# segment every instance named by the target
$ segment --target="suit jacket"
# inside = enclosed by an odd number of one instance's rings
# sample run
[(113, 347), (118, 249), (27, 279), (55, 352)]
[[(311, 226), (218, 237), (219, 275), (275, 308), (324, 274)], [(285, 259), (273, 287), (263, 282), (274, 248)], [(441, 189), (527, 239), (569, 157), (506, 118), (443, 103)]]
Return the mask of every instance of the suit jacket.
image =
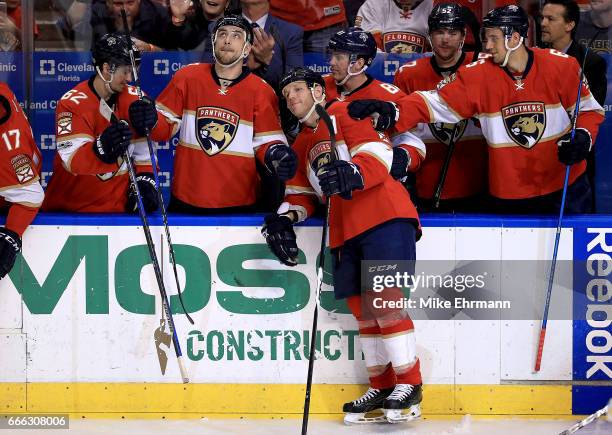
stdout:
[[(606, 74), (607, 70), (607, 65), (604, 59), (594, 52), (589, 50), (584, 67), (585, 75), (592, 93), (596, 101), (603, 106), (606, 98), (607, 88), (607, 78)], [(566, 53), (568, 55), (577, 59), (578, 63), (582, 66), (585, 52), (585, 47), (579, 44), (575, 41), (572, 42)]]
[(274, 53), (270, 64), (264, 72), (260, 73), (254, 71), (270, 84), (275, 90), (283, 74), (298, 66), (303, 66), (303, 30), (301, 27), (269, 14), (265, 22), (264, 30), (273, 36), (275, 41)]

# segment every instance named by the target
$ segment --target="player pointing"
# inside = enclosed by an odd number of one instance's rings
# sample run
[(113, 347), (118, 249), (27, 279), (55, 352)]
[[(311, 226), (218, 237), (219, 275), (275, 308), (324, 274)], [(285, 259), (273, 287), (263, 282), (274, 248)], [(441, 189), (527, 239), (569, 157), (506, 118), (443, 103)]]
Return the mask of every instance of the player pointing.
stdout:
[[(599, 125), (604, 119), (602, 108), (594, 99), (586, 85), (582, 86), (580, 110), (576, 122), (577, 127), (574, 139), (570, 140), (571, 120), (579, 83), (579, 66), (575, 59), (555, 50), (529, 49), (524, 44), (528, 29), (528, 19), (524, 10), (516, 6), (505, 6), (490, 11), (483, 20), (483, 45), (491, 56), (462, 67), (438, 91), (416, 92), (404, 98), (397, 128), (401, 130), (411, 128), (420, 123), (444, 122), (453, 123), (472, 117), (479, 119), (489, 150), (489, 188), (494, 200), (495, 210), (500, 213), (554, 213), (559, 211), (566, 164), (571, 166), (566, 208), (568, 213), (587, 213), (592, 210), (591, 187), (585, 173), (587, 156), (595, 141)], [(367, 116), (367, 111), (351, 111), (357, 117)], [(380, 102), (388, 110), (392, 110), (392, 104)]]

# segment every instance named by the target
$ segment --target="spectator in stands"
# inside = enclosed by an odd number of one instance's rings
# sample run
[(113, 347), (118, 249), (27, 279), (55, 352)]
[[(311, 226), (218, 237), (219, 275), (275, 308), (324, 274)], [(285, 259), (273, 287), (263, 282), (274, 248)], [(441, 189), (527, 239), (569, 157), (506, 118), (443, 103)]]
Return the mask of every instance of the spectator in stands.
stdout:
[[(0, 11), (0, 51), (11, 51), (20, 49), (21, 45), (21, 27), (22, 19), (20, 1), (18, 0), (6, 0), (6, 11)], [(38, 27), (34, 23), (34, 33), (35, 37), (38, 36)]]
[(360, 7), (361, 7), (365, 0), (344, 0), (343, 2), (344, 4), (346, 17), (347, 19), (348, 27), (354, 27), (355, 20), (358, 11)]
[[(542, 41), (552, 48), (576, 58), (581, 66), (585, 55), (585, 48), (574, 39), (577, 27), (580, 21), (580, 8), (574, 0), (547, 0), (542, 11)], [(589, 50), (585, 64), (585, 75), (588, 81), (591, 92), (599, 104), (603, 106), (607, 91), (606, 62), (599, 55)]]
[[(576, 29), (580, 20), (580, 8), (574, 0), (547, 0), (543, 8), (541, 25), (543, 42), (547, 43), (550, 47), (573, 57), (582, 65), (585, 57), (585, 48), (574, 40)], [(598, 103), (603, 106), (607, 91), (607, 79), (606, 74), (607, 66), (605, 60), (593, 51), (588, 51), (584, 65), (585, 76), (589, 84), (590, 91)], [(591, 186), (595, 186), (595, 174), (596, 166), (594, 150), (591, 150), (587, 158), (587, 173)], [(596, 207), (594, 187), (591, 191), (593, 195), (593, 203)]]
[(89, 49), (91, 41), (91, 27), (89, 23), (91, 19), (91, 0), (74, 0), (64, 13), (58, 20), (57, 25), (65, 39), (75, 42), (75, 48), (82, 50)]
[(577, 30), (575, 39), (581, 44), (586, 46), (593, 40), (591, 46), (594, 52), (612, 53), (612, 45), (610, 31), (612, 24), (612, 0), (590, 0), (590, 10), (581, 13), (580, 20)]
[(191, 50), (202, 51), (203, 55), (202, 60), (209, 63), (213, 62), (213, 50), (211, 37), (212, 31), (218, 19), (222, 17), (230, 8), (230, 0), (219, 0), (212, 2), (201, 0), (193, 2), (186, 0), (170, 0), (171, 20), (174, 28), (173, 32), (178, 35), (178, 48), (185, 50)]
[(420, 1), (406, 0), (366, 0), (359, 10), (355, 21), (355, 25), (372, 34), (376, 39), (378, 48), (384, 52), (400, 54), (421, 53), (429, 51), (427, 19), (433, 8), (433, 0), (424, 0)]
[(276, 90), (280, 77), (295, 67), (303, 65), (303, 31), (301, 27), (276, 17), (269, 12), (270, 0), (241, 0), (242, 14), (253, 27), (254, 39), (251, 51), (248, 60), (248, 66), (255, 73), (267, 81)]
[(92, 12), (90, 24), (92, 29), (92, 41), (97, 41), (105, 34), (123, 30), (123, 23), (121, 15), (121, 10), (124, 6), (127, 13), (128, 24), (134, 42), (141, 52), (176, 48), (177, 42), (170, 32), (172, 27), (167, 9), (150, 0), (93, 0), (92, 7)]
[(324, 53), (330, 38), (335, 34), (346, 26), (346, 16), (344, 4), (341, 0), (320, 0), (316, 1), (308, 0), (270, 0), (270, 10), (273, 15), (282, 19), (300, 26), (304, 28), (303, 45), (304, 52), (315, 52)]

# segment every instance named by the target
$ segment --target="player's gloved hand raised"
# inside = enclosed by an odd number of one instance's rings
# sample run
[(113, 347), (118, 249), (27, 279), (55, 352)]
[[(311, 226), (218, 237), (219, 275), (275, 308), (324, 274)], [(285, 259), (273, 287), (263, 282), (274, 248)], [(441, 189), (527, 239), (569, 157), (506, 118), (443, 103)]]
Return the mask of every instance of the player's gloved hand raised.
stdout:
[(571, 132), (564, 135), (557, 141), (558, 149), (558, 160), (565, 165), (572, 165), (586, 159), (591, 148), (592, 143), (590, 134), (586, 129), (580, 128), (576, 128), (574, 138), (575, 139), (571, 140)]
[(322, 166), (318, 173), (319, 184), (323, 193), (328, 197), (335, 194), (339, 194), (341, 198), (348, 200), (352, 199), (352, 190), (362, 190), (364, 186), (363, 178), (360, 172), (360, 168), (356, 164), (342, 160), (336, 160)]
[[(146, 213), (150, 213), (156, 211), (159, 207), (158, 194), (155, 183), (154, 175), (151, 173), (139, 173), (136, 177), (139, 190), (141, 195), (144, 208)], [(126, 205), (126, 211), (130, 213), (134, 213), (138, 211), (138, 205), (136, 193), (131, 185), (128, 191), (128, 197)]]
[(360, 120), (370, 116), (373, 118), (374, 126), (377, 131), (385, 131), (393, 127), (399, 118), (399, 108), (393, 103), (385, 101), (372, 99), (364, 99), (351, 102), (348, 106), (348, 112), (351, 117)]
[(261, 231), (270, 249), (279, 260), (282, 263), (288, 266), (293, 266), (297, 265), (297, 258), (299, 252), (296, 241), (296, 235), (293, 228), (293, 224), (291, 218), (286, 215), (279, 215), (277, 213), (266, 215), (264, 224)]
[(142, 100), (135, 100), (129, 107), (129, 116), (131, 125), (139, 135), (144, 136), (154, 128), (158, 120), (158, 114), (155, 106), (155, 102), (147, 96), (143, 96)]
[(278, 177), (282, 182), (290, 179), (295, 175), (297, 168), (297, 155), (293, 149), (288, 145), (279, 143), (271, 145), (266, 152), (264, 159), (265, 164), (269, 171), (276, 173)]
[(130, 144), (132, 133), (126, 121), (121, 121), (116, 123), (113, 123), (103, 131), (99, 138), (94, 142), (93, 147), (94, 152), (101, 161), (108, 164), (115, 163), (119, 157), (123, 155)]
[(393, 178), (397, 180), (400, 180), (407, 176), (409, 167), (411, 162), (411, 157), (407, 150), (399, 146), (393, 148), (393, 158), (390, 173)]
[(17, 255), (21, 250), (22, 244), (20, 236), (16, 232), (4, 227), (0, 227), (0, 279), (5, 277), (12, 269), (16, 260)]

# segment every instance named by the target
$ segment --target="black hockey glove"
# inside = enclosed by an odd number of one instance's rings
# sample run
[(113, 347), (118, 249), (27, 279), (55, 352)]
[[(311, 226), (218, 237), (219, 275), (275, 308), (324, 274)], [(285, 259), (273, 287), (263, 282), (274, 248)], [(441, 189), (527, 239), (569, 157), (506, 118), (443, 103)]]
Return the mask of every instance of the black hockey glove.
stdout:
[(16, 260), (17, 255), (21, 250), (22, 244), (20, 236), (16, 232), (4, 227), (0, 227), (0, 279), (4, 278), (12, 269)]
[(297, 155), (293, 149), (288, 145), (279, 143), (271, 145), (266, 152), (264, 159), (265, 164), (269, 171), (277, 174), (278, 178), (282, 181), (290, 180), (295, 175), (297, 168)]
[(134, 101), (129, 107), (129, 117), (131, 125), (139, 135), (144, 136), (154, 128), (158, 120), (158, 114), (155, 106), (155, 102), (148, 97), (143, 96), (143, 99)]
[(113, 123), (103, 131), (99, 138), (93, 143), (93, 150), (97, 157), (103, 162), (108, 164), (115, 163), (119, 157), (125, 153), (130, 143), (132, 136), (131, 130), (125, 121), (122, 121), (117, 123)]
[(353, 163), (342, 160), (335, 160), (333, 162), (323, 165), (318, 173), (319, 184), (323, 193), (328, 197), (335, 194), (339, 194), (341, 198), (348, 200), (352, 199), (352, 191), (356, 189), (361, 191), (364, 187), (364, 182), (358, 166)]
[(557, 141), (558, 149), (558, 160), (565, 165), (572, 165), (586, 159), (591, 148), (592, 143), (590, 134), (586, 129), (580, 128), (576, 128), (574, 138), (575, 139), (571, 140), (571, 132), (564, 135)]
[[(156, 211), (159, 207), (158, 195), (153, 174), (151, 173), (139, 173), (136, 177), (139, 190), (141, 195), (144, 208), (146, 213), (150, 213)], [(126, 205), (126, 211), (130, 213), (134, 213), (138, 212), (138, 206), (136, 193), (131, 185), (128, 191), (128, 197)]]
[(399, 146), (393, 148), (393, 158), (390, 173), (393, 178), (397, 180), (400, 180), (407, 176), (409, 167), (411, 162), (411, 157), (407, 150)]
[(297, 265), (297, 258), (299, 252), (296, 241), (296, 235), (293, 228), (293, 224), (291, 220), (288, 216), (275, 214), (266, 215), (264, 224), (261, 231), (270, 249), (279, 260), (282, 263), (288, 266), (293, 266)]
[(348, 108), (349, 115), (353, 118), (360, 120), (370, 116), (373, 118), (374, 126), (377, 131), (385, 131), (393, 127), (399, 118), (399, 108), (393, 103), (381, 100), (367, 99), (363, 100), (357, 100), (349, 103)]

